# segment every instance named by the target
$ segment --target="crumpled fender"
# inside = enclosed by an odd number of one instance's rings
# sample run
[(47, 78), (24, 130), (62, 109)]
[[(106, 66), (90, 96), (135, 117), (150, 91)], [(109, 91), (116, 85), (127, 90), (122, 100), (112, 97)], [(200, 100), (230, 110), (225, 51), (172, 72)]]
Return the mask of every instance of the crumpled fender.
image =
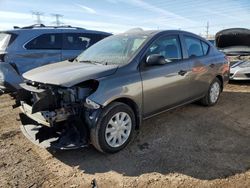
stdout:
[[(94, 93), (87, 97), (89, 99), (93, 101), (102, 106), (106, 106), (111, 102), (117, 99), (122, 98), (126, 98), (131, 100), (137, 104), (142, 104), (142, 90), (141, 79), (139, 74), (130, 74), (132, 75), (128, 75), (129, 79), (125, 79), (122, 77), (115, 77), (105, 81), (99, 80), (99, 85), (97, 89)], [(135, 81), (134, 83), (134, 80), (138, 80), (137, 82)], [(141, 108), (141, 106), (138, 107)]]

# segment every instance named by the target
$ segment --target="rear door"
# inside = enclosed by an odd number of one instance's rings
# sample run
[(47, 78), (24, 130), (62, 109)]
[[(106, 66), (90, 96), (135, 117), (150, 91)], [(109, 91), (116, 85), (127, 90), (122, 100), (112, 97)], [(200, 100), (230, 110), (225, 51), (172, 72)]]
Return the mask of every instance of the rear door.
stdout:
[(216, 68), (213, 62), (214, 59), (208, 55), (210, 46), (204, 41), (192, 36), (186, 35), (182, 35), (182, 40), (184, 48), (184, 53), (185, 59), (184, 61), (190, 65), (191, 69), (190, 73), (188, 75), (189, 83), (189, 91), (190, 99), (193, 99), (201, 97), (205, 93), (207, 92), (211, 79), (214, 75), (213, 70)]
[(145, 66), (141, 67), (141, 73), (143, 88), (143, 103), (144, 115), (146, 117), (163, 110), (167, 108), (170, 108), (182, 103), (189, 97), (188, 90), (188, 81), (186, 77), (189, 67), (188, 62), (182, 63), (182, 52), (180, 42), (178, 35), (167, 35), (159, 38), (154, 41), (147, 50), (146, 54), (143, 61), (149, 56), (153, 54), (158, 54), (163, 55), (168, 62), (164, 65), (160, 65), (148, 66), (143, 62)]
[(63, 41), (62, 58), (63, 60), (68, 59), (72, 59), (76, 57), (82, 52), (95, 43), (101, 40), (107, 36), (101, 34), (87, 33), (64, 33), (63, 36)]
[(19, 73), (23, 73), (34, 68), (48, 64), (61, 61), (62, 36), (60, 33), (45, 33), (47, 34), (42, 34), (36, 37), (25, 44), (24, 45), (25, 50), (17, 52), (15, 59), (15, 63), (19, 72)]

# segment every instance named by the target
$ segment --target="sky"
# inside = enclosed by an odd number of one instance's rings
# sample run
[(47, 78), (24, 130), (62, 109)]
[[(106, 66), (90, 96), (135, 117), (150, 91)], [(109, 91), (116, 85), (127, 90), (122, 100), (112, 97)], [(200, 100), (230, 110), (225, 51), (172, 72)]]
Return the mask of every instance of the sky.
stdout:
[(209, 35), (213, 35), (220, 30), (228, 28), (237, 27), (249, 28), (250, 24), (250, 0), (123, 0), (37, 0), (0, 0), (0, 30), (4, 30), (11, 29), (15, 26), (27, 26), (36, 23), (36, 16), (32, 15), (32, 12), (42, 12), (41, 20), (44, 25), (54, 25), (55, 19), (51, 14), (60, 14), (64, 16), (59, 20), (65, 25), (77, 26), (89, 29), (105, 31), (115, 33), (123, 32), (132, 28), (155, 29), (165, 30), (170, 29), (179, 29), (188, 31), (205, 36), (207, 31), (207, 25), (209, 25), (208, 30)]

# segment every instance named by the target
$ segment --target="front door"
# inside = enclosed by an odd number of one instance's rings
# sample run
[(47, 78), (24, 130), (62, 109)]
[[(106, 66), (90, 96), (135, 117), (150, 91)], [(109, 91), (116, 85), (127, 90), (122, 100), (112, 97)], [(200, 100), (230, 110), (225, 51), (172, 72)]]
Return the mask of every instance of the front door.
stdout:
[(163, 65), (147, 65), (143, 62), (145, 66), (141, 66), (141, 74), (143, 86), (143, 113), (145, 117), (171, 107), (175, 106), (184, 102), (188, 97), (188, 88), (187, 84), (189, 81), (186, 77), (189, 66), (188, 64), (182, 63), (182, 52), (178, 35), (169, 35), (158, 38), (154, 41), (150, 46), (147, 51), (144, 59), (150, 55), (155, 54), (159, 54), (165, 57), (167, 63)]

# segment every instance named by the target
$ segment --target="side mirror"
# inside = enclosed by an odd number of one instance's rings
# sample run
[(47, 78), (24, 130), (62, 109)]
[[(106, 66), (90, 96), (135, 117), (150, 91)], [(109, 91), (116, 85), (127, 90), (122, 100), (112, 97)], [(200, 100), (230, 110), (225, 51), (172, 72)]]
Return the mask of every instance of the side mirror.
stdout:
[(152, 54), (154, 55), (149, 55), (146, 60), (147, 65), (163, 65), (167, 63), (164, 57), (164, 56), (157, 54)]

